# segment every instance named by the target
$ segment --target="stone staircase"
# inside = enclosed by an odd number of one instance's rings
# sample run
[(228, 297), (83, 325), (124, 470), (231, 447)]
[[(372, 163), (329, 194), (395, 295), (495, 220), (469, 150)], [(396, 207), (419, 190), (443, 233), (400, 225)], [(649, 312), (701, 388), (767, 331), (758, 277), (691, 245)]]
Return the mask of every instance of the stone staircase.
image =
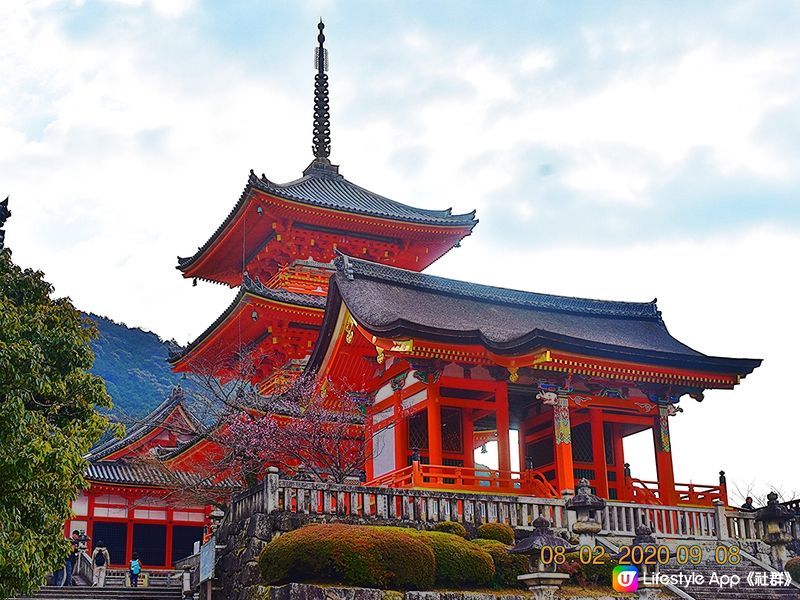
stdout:
[(153, 587), (145, 588), (105, 587), (101, 588), (88, 586), (76, 586), (66, 587), (44, 586), (31, 598), (42, 600), (181, 600), (183, 596), (180, 587)]
[[(744, 557), (739, 565), (718, 565), (714, 562), (705, 561), (697, 565), (680, 565), (672, 563), (663, 566), (660, 570), (661, 574), (698, 573), (704, 577), (705, 583), (701, 585), (676, 586), (678, 590), (677, 594), (684, 599), (701, 600), (800, 600), (800, 590), (792, 584), (788, 587), (753, 587), (748, 584), (747, 577), (752, 572), (769, 573), (770, 570)], [(719, 587), (717, 583), (710, 583), (710, 578), (714, 572), (720, 577), (728, 577), (737, 576), (741, 579), (735, 587)], [(673, 588), (672, 592), (677, 593)]]

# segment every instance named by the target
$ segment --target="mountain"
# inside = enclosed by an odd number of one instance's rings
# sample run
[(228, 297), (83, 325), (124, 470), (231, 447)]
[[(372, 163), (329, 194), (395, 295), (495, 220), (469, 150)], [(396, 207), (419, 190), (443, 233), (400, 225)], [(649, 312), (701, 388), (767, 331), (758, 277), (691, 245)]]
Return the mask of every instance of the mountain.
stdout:
[(137, 328), (132, 328), (98, 315), (88, 314), (86, 316), (96, 324), (99, 334), (92, 344), (95, 355), (95, 361), (91, 372), (104, 378), (107, 390), (114, 402), (113, 413), (120, 418), (131, 417), (140, 417), (148, 413), (164, 400), (174, 386), (179, 384), (180, 377), (171, 372), (167, 360), (170, 343), (163, 340), (153, 333)]

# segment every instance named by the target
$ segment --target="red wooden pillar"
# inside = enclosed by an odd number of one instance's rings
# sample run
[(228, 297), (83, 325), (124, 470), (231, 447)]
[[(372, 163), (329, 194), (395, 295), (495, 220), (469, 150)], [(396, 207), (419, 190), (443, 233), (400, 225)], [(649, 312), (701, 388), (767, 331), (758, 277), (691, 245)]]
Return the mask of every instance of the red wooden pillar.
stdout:
[(407, 420), (403, 410), (401, 391), (395, 392), (394, 410), (395, 414), (394, 423), (395, 469), (401, 469), (407, 467), (409, 451), (408, 447)]
[(665, 407), (659, 407), (659, 414), (655, 418), (653, 430), (656, 455), (656, 464), (658, 479), (659, 498), (664, 505), (677, 505), (677, 495), (675, 491), (675, 484), (667, 411)]
[(554, 452), (556, 471), (556, 482), (559, 493), (567, 492), (574, 493), (574, 472), (571, 441), (571, 428), (567, 394), (559, 392), (556, 403), (553, 407), (554, 429), (554, 437), (555, 445)]
[(172, 508), (167, 507), (166, 512), (167, 521), (166, 526), (166, 538), (165, 567), (172, 567), (172, 552), (173, 530), (173, 522), (174, 512)]
[(609, 488), (606, 462), (603, 411), (602, 408), (590, 407), (590, 417), (595, 476), (595, 485), (597, 495), (603, 498), (608, 498), (608, 488)]
[(125, 565), (129, 564), (132, 557), (133, 550), (134, 508), (133, 509), (135, 503), (133, 497), (129, 494), (123, 496), (126, 500), (127, 504), (126, 508), (127, 512), (126, 549)]
[(441, 410), (438, 383), (431, 383), (428, 388), (427, 411), (428, 447), (430, 465), (442, 465), (442, 433)]
[(510, 452), (509, 429), (509, 408), (507, 386), (508, 385), (504, 382), (498, 384), (495, 395), (496, 415), (496, 426), (498, 442), (498, 466), (500, 471), (510, 471)]
[[(375, 457), (375, 453), (373, 439), (374, 431), (372, 427), (370, 427), (368, 422), (368, 426), (364, 430), (365, 440), (364, 455), (366, 459), (364, 464), (365, 480), (368, 482), (372, 480), (374, 476), (374, 467), (373, 462)], [(373, 419), (372, 415), (367, 417), (368, 420)]]
[(629, 500), (628, 493), (625, 483), (625, 471), (624, 466), (625, 462), (624, 453), (624, 448), (621, 424), (615, 422), (612, 426), (615, 462), (614, 467), (616, 474), (617, 499), (622, 501)]

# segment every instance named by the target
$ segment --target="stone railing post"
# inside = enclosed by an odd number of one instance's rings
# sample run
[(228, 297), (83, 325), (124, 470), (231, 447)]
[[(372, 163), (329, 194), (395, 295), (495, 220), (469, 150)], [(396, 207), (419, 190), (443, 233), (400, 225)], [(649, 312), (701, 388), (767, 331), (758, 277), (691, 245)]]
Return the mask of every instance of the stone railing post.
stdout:
[(278, 467), (267, 467), (267, 474), (265, 480), (265, 495), (266, 495), (264, 508), (267, 514), (271, 513), (279, 508), (279, 472)]
[(713, 501), (714, 509), (714, 516), (716, 528), (717, 540), (726, 540), (730, 538), (730, 534), (728, 530), (726, 511), (724, 501), (717, 499)]
[(191, 584), (191, 567), (187, 565), (183, 567), (183, 571), (181, 575), (182, 579), (182, 593), (183, 597), (188, 599), (193, 597), (193, 592)]

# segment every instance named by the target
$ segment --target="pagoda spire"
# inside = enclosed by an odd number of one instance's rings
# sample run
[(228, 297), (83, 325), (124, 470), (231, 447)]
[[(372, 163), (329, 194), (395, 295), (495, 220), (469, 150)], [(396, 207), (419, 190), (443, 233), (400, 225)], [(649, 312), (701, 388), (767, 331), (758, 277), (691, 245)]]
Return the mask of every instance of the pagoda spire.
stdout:
[(315, 50), (315, 67), (317, 71), (315, 78), (314, 109), (313, 143), (312, 147), (316, 161), (324, 162), (329, 164), (331, 142), (330, 131), (330, 116), (328, 86), (328, 52), (324, 45), (325, 38), (324, 31), (324, 24), (321, 18), (318, 27), (319, 33), (317, 37), (319, 45)]

